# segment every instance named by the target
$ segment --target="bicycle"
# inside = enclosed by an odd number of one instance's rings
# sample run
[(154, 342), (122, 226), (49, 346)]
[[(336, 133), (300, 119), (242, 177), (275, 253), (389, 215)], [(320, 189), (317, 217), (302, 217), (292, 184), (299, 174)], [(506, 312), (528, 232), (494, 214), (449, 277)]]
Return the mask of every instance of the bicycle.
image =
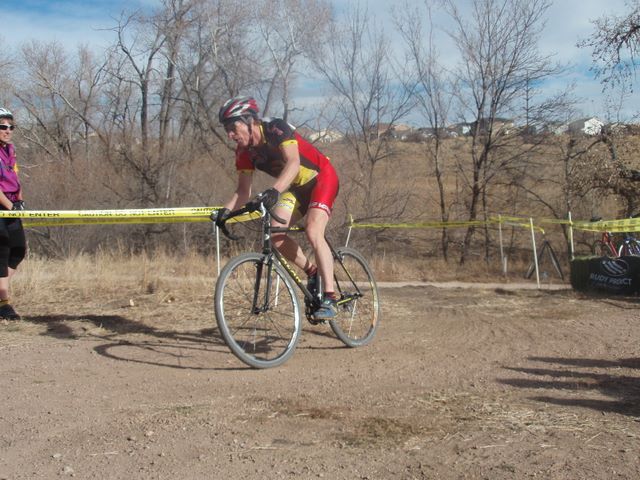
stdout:
[[(601, 238), (595, 241), (592, 246), (591, 249), (592, 254), (599, 256), (605, 256), (609, 257), (614, 258), (619, 256), (618, 247), (614, 241), (614, 237), (612, 233), (607, 231), (602, 231)], [(589, 220), (592, 222), (596, 222), (601, 220), (601, 217), (594, 217)]]
[(640, 256), (640, 241), (633, 236), (632, 234), (628, 233), (624, 233), (617, 252), (619, 256)]
[[(267, 368), (279, 366), (289, 359), (294, 352), (301, 335), (301, 325), (299, 301), (295, 290), (296, 286), (303, 295), (307, 320), (314, 325), (326, 322), (314, 320), (313, 313), (319, 308), (322, 298), (322, 286), (318, 287), (316, 292), (311, 292), (296, 273), (289, 263), (271, 243), (272, 233), (304, 232), (304, 227), (277, 227), (271, 225), (271, 218), (283, 223), (277, 216), (267, 210), (259, 197), (254, 201), (229, 214), (227, 221), (246, 213), (259, 212), (262, 225), (261, 232), (262, 252), (245, 253), (232, 258), (221, 271), (215, 290), (215, 312), (218, 327), (223, 338), (234, 355), (244, 363), (254, 368)], [(361, 347), (371, 342), (379, 325), (380, 315), (380, 304), (378, 290), (372, 271), (360, 253), (349, 247), (335, 248), (329, 243), (334, 260), (334, 275), (339, 315), (328, 322), (335, 335), (348, 347)], [(220, 230), (231, 240), (239, 240), (223, 225)]]

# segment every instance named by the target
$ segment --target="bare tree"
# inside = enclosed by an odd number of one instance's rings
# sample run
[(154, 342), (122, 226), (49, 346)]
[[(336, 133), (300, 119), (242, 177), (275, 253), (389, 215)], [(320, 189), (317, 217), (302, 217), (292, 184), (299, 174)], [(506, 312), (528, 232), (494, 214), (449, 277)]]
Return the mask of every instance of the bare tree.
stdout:
[(373, 23), (367, 12), (358, 6), (348, 15), (343, 23), (334, 23), (324, 52), (317, 60), (319, 72), (328, 82), (333, 92), (339, 121), (346, 134), (348, 145), (353, 150), (358, 169), (349, 179), (357, 193), (349, 195), (350, 205), (361, 219), (383, 219), (396, 218), (404, 213), (412, 187), (407, 185), (406, 191), (390, 195), (375, 187), (375, 176), (376, 166), (391, 155), (391, 134), (394, 125), (410, 111), (412, 98), (410, 90), (399, 87), (405, 74), (394, 61), (389, 49), (389, 42), (381, 29)]
[[(120, 55), (119, 69), (110, 73), (117, 78), (130, 84), (139, 90), (139, 104), (137, 108), (139, 119), (138, 124), (145, 167), (148, 171), (151, 162), (149, 152), (150, 106), (157, 57), (166, 40), (165, 32), (160, 30), (140, 14), (121, 15), (117, 26), (113, 29), (117, 37), (114, 47), (114, 55)], [(129, 35), (131, 26), (131, 35)]]
[(290, 108), (292, 83), (295, 79), (297, 65), (303, 57), (308, 56), (316, 47), (318, 43), (322, 43), (331, 15), (330, 5), (325, 0), (262, 0), (260, 7), (254, 10), (256, 24), (269, 54), (270, 60), (264, 71), (270, 76), (265, 78), (266, 90), (264, 109), (267, 113), (272, 105), (274, 96), (279, 92), (283, 108), (283, 118), (287, 121)]
[(605, 85), (622, 85), (626, 88), (631, 88), (635, 72), (638, 55), (640, 48), (640, 0), (631, 0), (627, 2), (629, 11), (622, 16), (610, 15), (605, 15), (593, 21), (595, 30), (591, 37), (579, 41), (577, 46), (592, 49), (593, 69)]
[(204, 0), (194, 5), (193, 18), (189, 25), (188, 35), (185, 39), (185, 44), (177, 61), (176, 71), (182, 85), (180, 93), (181, 113), (182, 117), (180, 131), (192, 133), (208, 152), (210, 159), (220, 167), (225, 167), (215, 153), (215, 147), (225, 140), (225, 135), (218, 123), (217, 114), (220, 106), (224, 100), (241, 92), (259, 91), (259, 79), (263, 78), (262, 68), (258, 60), (265, 56), (264, 49), (257, 47), (254, 38), (252, 16), (249, 6), (226, 0)]
[[(537, 42), (544, 24), (543, 17), (550, 5), (550, 0), (473, 0), (469, 22), (462, 14), (453, 0), (446, 0), (446, 7), (456, 26), (451, 33), (462, 59), (457, 72), (460, 88), (460, 100), (465, 118), (471, 118), (471, 168), (461, 167), (460, 173), (470, 192), (467, 205), (469, 221), (479, 220), (480, 215), (487, 217), (489, 187), (507, 168), (528, 158), (522, 149), (513, 149), (514, 144), (506, 129), (507, 123), (500, 121), (501, 117), (512, 114), (522, 103), (528, 82), (540, 82), (559, 73), (561, 68), (551, 62), (551, 58), (538, 53)], [(460, 262), (464, 264), (475, 229), (472, 225), (466, 230)]]
[[(433, 165), (433, 171), (428, 171), (428, 177), (434, 176), (437, 187), (438, 203), (441, 221), (446, 222), (450, 219), (450, 206), (445, 185), (445, 156), (443, 152), (443, 144), (450, 113), (454, 99), (455, 84), (439, 62), (439, 56), (435, 43), (431, 3), (425, 2), (426, 9), (424, 13), (418, 9), (411, 11), (406, 4), (401, 15), (395, 22), (406, 44), (408, 61), (415, 70), (412, 82), (416, 83), (407, 86), (413, 91), (420, 117), (424, 119), (427, 131), (421, 133), (424, 144), (426, 165)], [(449, 236), (447, 227), (441, 230), (441, 246), (444, 259), (448, 259)], [(423, 20), (425, 14), (427, 23), (426, 32)]]
[(186, 0), (165, 0), (164, 8), (156, 18), (157, 29), (163, 33), (166, 39), (161, 53), (165, 59), (165, 75), (161, 78), (160, 109), (158, 115), (158, 137), (159, 145), (158, 152), (161, 163), (165, 161), (165, 148), (170, 132), (169, 128), (178, 96), (176, 91), (178, 82), (178, 77), (176, 69), (184, 38), (187, 34), (190, 21), (189, 15), (193, 7), (193, 2)]

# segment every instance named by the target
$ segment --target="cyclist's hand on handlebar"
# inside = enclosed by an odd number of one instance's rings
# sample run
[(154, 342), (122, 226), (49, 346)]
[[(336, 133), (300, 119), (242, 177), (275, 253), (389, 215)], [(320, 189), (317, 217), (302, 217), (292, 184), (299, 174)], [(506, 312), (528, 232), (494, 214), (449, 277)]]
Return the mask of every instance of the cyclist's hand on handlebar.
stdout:
[(277, 189), (273, 188), (269, 188), (261, 193), (256, 197), (256, 201), (261, 201), (264, 206), (267, 210), (271, 210), (277, 203), (280, 195), (280, 193)]
[(215, 225), (219, 228), (223, 228), (230, 214), (230, 210), (227, 208), (221, 208), (221, 209), (213, 211), (210, 216), (211, 220), (215, 222)]

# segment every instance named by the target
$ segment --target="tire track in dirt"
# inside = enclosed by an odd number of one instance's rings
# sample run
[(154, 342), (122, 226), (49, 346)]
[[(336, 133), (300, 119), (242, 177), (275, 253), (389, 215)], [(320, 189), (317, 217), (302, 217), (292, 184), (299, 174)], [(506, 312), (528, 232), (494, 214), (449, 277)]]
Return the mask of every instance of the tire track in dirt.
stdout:
[(305, 325), (302, 340), (294, 356), (281, 368), (259, 371), (247, 369), (230, 353), (215, 331), (210, 297), (184, 294), (169, 304), (149, 295), (134, 298), (136, 307), (118, 308), (78, 301), (75, 305), (31, 306), (34, 319), (0, 327), (0, 360), (7, 367), (0, 381), (4, 407), (0, 422), (11, 427), (0, 433), (0, 474), (13, 478), (53, 478), (74, 471), (77, 478), (258, 478), (471, 478), (511, 479), (516, 478), (582, 478), (639, 478), (637, 416), (630, 406), (638, 395), (637, 304), (629, 300), (595, 299), (564, 291), (420, 287), (381, 287), (383, 318), (376, 338), (367, 348), (345, 349), (327, 327)]

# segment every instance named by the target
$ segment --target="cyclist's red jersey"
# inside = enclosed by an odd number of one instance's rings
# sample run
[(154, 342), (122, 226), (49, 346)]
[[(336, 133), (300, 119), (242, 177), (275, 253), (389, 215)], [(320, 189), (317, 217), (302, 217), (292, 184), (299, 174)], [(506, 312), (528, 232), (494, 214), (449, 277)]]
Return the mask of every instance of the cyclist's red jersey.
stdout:
[(337, 175), (329, 159), (310, 143), (300, 136), (288, 123), (281, 119), (264, 119), (259, 125), (261, 132), (262, 142), (258, 145), (244, 148), (239, 146), (236, 152), (236, 167), (238, 171), (247, 171), (260, 170), (273, 177), (278, 177), (282, 171), (286, 162), (279, 147), (286, 145), (297, 145), (300, 158), (300, 170), (291, 185), (290, 190), (299, 202), (300, 211), (304, 214), (308, 208), (321, 208), (330, 214), (339, 186)]

